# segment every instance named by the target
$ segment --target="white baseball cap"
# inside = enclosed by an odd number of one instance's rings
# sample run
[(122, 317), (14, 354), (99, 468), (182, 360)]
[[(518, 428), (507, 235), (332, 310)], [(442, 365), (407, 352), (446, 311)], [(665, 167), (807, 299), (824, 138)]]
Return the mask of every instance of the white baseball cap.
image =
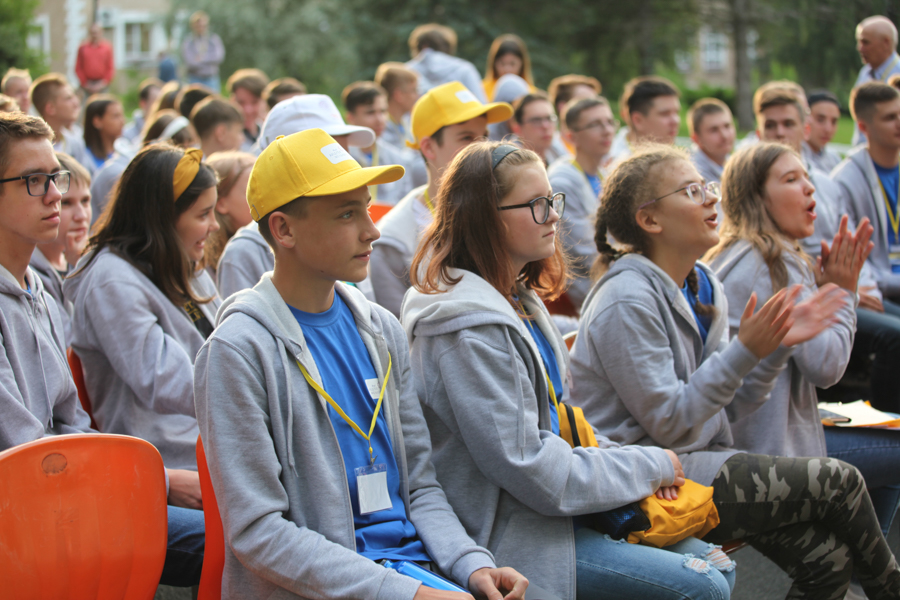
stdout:
[(260, 133), (259, 140), (260, 150), (263, 150), (279, 136), (286, 136), (313, 128), (321, 129), (333, 137), (349, 135), (348, 146), (368, 147), (375, 143), (376, 136), (373, 130), (367, 127), (354, 126), (346, 124), (332, 99), (328, 96), (320, 94), (307, 94), (288, 99), (279, 103), (268, 113)]

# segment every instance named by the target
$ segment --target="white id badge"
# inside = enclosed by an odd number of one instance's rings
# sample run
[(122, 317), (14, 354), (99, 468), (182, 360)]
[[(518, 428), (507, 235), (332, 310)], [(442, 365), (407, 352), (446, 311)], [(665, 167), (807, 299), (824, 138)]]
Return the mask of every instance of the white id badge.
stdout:
[(356, 468), (355, 472), (357, 480), (358, 497), (360, 512), (363, 515), (392, 508), (392, 503), (388, 492), (386, 464), (377, 464), (371, 466)]

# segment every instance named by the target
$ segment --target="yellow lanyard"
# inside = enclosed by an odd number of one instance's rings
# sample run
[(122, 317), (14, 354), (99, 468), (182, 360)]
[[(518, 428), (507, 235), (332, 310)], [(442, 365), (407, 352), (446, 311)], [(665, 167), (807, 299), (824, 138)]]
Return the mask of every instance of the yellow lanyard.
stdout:
[[(891, 226), (895, 235), (894, 240), (894, 244), (900, 244), (900, 210), (895, 215), (895, 211), (892, 209), (890, 201), (880, 177), (879, 178), (879, 182), (884, 197), (886, 209), (888, 214)], [(898, 181), (898, 202), (900, 202), (900, 181)]]
[(378, 415), (380, 411), (385, 393), (387, 384), (391, 374), (392, 360), (389, 353), (389, 361), (388, 370), (382, 385), (380, 394), (374, 411), (369, 430), (368, 435), (350, 418), (332, 398), (310, 375), (304, 366), (298, 360), (297, 363), (304, 377), (310, 386), (322, 396), (335, 411), (348, 425), (368, 442), (368, 447), (370, 455), (370, 464), (374, 464), (375, 458), (371, 442), (371, 437), (375, 427)]
[[(543, 364), (543, 359), (541, 359), (541, 367), (548, 385), (551, 399), (557, 411), (557, 415), (560, 414), (558, 401), (554, 386)], [(534, 329), (530, 319), (521, 302), (517, 302), (522, 313), (520, 316), (533, 333)]]
[[(587, 175), (582, 166), (573, 158), (570, 163), (580, 172), (584, 175), (587, 180), (590, 185), (591, 183), (587, 177)], [(596, 174), (602, 183), (604, 181), (604, 177), (601, 171), (599, 169)]]
[[(375, 167), (379, 166), (379, 159), (377, 142), (373, 147), (371, 158), (371, 162), (370, 166)], [(378, 189), (378, 185), (370, 186), (369, 187), (372, 203), (377, 203)]]
[(430, 198), (430, 196), (427, 187), (424, 192), (424, 196), (423, 198), (427, 207), (433, 216), (435, 213), (435, 208)]

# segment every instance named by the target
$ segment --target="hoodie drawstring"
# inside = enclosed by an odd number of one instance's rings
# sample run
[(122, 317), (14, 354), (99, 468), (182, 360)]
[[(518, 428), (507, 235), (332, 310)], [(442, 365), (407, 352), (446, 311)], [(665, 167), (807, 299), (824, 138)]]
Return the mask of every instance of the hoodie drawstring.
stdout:
[(276, 336), (280, 350), (279, 354), (281, 359), (283, 369), (285, 374), (287, 398), (287, 410), (286, 431), (285, 435), (287, 448), (288, 463), (293, 475), (297, 475), (293, 449), (293, 435), (292, 431), (293, 423), (292, 392), (292, 387), (289, 364), (287, 358), (288, 354), (288, 350), (279, 336)]
[(31, 306), (31, 311), (29, 312), (31, 319), (32, 330), (37, 348), (42, 377), (44, 388), (46, 403), (49, 419), (49, 430), (52, 430), (54, 426), (53, 415), (53, 405), (49, 395), (49, 388), (46, 376), (46, 370), (44, 365), (40, 339), (39, 338), (37, 320), (35, 313), (38, 308), (37, 300), (33, 296), (30, 298)]

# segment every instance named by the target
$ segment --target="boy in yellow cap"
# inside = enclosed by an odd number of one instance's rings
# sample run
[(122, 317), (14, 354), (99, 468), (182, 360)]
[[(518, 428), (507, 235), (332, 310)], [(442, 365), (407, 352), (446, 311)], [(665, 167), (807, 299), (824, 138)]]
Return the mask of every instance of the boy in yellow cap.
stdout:
[(381, 238), (373, 244), (371, 263), (371, 280), (377, 302), (398, 317), (403, 297), (410, 286), (409, 269), (423, 230), (431, 223), (442, 173), (460, 151), (474, 141), (487, 136), (487, 125), (508, 120), (513, 114), (513, 108), (507, 103), (482, 104), (461, 82), (451, 82), (432, 89), (419, 98), (412, 110), (411, 127), (415, 142), (406, 142), (409, 147), (420, 151), (427, 165), (428, 184), (411, 190), (379, 223)]
[[(197, 417), (224, 526), (226, 555), (223, 576), (223, 598), (379, 598), (386, 599), (471, 598), (467, 593), (449, 594), (421, 584), (436, 569), (475, 592), (493, 599), (523, 597), (527, 581), (512, 568), (497, 569), (489, 552), (471, 541), (447, 502), (430, 461), (430, 438), (410, 375), (407, 339), (398, 321), (345, 282), (365, 279), (372, 243), (379, 235), (368, 213), (369, 187), (398, 180), (404, 169), (394, 164), (363, 169), (334, 139), (318, 128), (275, 139), (261, 154), (251, 172), (247, 196), (253, 218), (275, 254), (275, 267), (254, 288), (232, 295), (220, 310), (217, 328), (199, 352), (195, 365)], [(408, 576), (405, 569), (419, 569), (419, 579)]]

